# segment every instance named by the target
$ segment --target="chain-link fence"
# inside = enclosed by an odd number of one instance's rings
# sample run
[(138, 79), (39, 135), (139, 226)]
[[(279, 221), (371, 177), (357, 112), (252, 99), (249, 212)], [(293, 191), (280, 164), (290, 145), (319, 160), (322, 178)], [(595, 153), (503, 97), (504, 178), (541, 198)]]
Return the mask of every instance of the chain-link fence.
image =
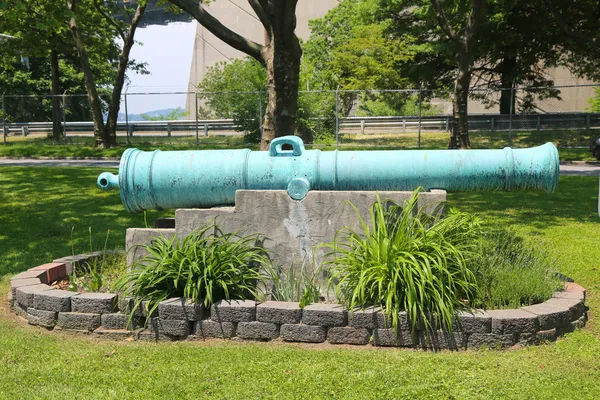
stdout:
[[(418, 90), (300, 91), (298, 97), (297, 134), (317, 147), (362, 148), (446, 148), (454, 121), (451, 91), (419, 89)], [(117, 124), (117, 141), (124, 144), (149, 143), (158, 146), (165, 143), (187, 147), (195, 145), (218, 147), (248, 146), (260, 141), (268, 94), (264, 92), (206, 92), (126, 93), (122, 95)], [(468, 119), (472, 148), (528, 147), (550, 141), (563, 148), (587, 148), (591, 138), (600, 136), (600, 86), (585, 85), (506, 89), (471, 89)], [(65, 94), (58, 96), (3, 95), (1, 117), (4, 143), (24, 141), (47, 141), (51, 138), (52, 143), (93, 144), (93, 118), (87, 95)], [(108, 94), (101, 94), (106, 119)]]

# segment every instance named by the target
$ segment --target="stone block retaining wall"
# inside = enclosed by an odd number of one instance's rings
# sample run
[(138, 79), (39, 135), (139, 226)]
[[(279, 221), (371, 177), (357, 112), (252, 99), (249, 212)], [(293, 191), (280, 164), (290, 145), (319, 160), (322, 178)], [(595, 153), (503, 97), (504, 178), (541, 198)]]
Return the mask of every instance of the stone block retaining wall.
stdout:
[(159, 304), (157, 312), (149, 319), (150, 323), (144, 329), (145, 309), (138, 310), (131, 319), (129, 315), (133, 301), (113, 294), (97, 293), (74, 293), (53, 288), (47, 284), (71, 272), (73, 267), (101, 254), (88, 254), (56, 260), (52, 263), (36, 267), (17, 275), (11, 279), (10, 305), (17, 314), (27, 319), (28, 323), (50, 329), (60, 329), (90, 333), (111, 338), (133, 337), (139, 340), (174, 340), (216, 338), (233, 338), (262, 341), (279, 340), (290, 342), (323, 343), (433, 349), (453, 349), (504, 348), (517, 344), (528, 345), (554, 340), (565, 333), (584, 326), (586, 321), (585, 289), (574, 283), (567, 283), (565, 290), (555, 293), (551, 299), (543, 303), (518, 309), (463, 312), (458, 315), (453, 334), (438, 329), (426, 335), (423, 324), (417, 324), (413, 333), (405, 312), (400, 314), (398, 332), (391, 329), (390, 322), (378, 308), (368, 308), (351, 312), (337, 304), (313, 304), (301, 309), (298, 303), (269, 301), (261, 303), (248, 300), (220, 301), (206, 311), (202, 304), (195, 304), (179, 298), (170, 299)]

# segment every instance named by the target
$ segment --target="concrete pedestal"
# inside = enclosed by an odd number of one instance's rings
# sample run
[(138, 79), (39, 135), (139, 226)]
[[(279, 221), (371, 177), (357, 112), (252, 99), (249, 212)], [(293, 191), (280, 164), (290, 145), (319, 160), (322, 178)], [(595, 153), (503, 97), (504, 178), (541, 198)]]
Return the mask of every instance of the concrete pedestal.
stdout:
[[(301, 201), (291, 199), (286, 191), (255, 190), (241, 190), (236, 192), (235, 207), (218, 207), (206, 209), (176, 209), (175, 229), (141, 229), (135, 228), (127, 230), (128, 263), (144, 254), (139, 247), (149, 244), (152, 237), (159, 236), (172, 237), (176, 235), (182, 238), (190, 234), (193, 230), (203, 226), (214, 220), (222, 232), (231, 232), (238, 231), (242, 234), (259, 233), (264, 236), (264, 247), (270, 251), (273, 261), (285, 267), (291, 266), (298, 268), (305, 262), (312, 263), (313, 257), (318, 266), (329, 249), (323, 247), (315, 248), (319, 243), (333, 242), (336, 232), (347, 226), (358, 229), (358, 219), (354, 208), (346, 202), (351, 202), (368, 223), (368, 209), (376, 200), (376, 191), (312, 191)], [(420, 193), (419, 208), (430, 212), (446, 200), (446, 191), (434, 191)], [(391, 200), (401, 205), (413, 192), (384, 191), (379, 193), (382, 201)]]

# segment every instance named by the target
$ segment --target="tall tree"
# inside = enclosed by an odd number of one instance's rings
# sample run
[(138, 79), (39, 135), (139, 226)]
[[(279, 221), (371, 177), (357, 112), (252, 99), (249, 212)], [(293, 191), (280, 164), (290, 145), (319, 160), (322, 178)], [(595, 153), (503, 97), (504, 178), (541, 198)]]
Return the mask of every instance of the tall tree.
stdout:
[(268, 97), (264, 118), (261, 145), (261, 149), (267, 150), (272, 139), (276, 137), (294, 134), (298, 101), (298, 94), (300, 63), (302, 52), (299, 41), (294, 32), (296, 27), (296, 10), (297, 0), (247, 0), (263, 26), (265, 43), (262, 45), (239, 35), (223, 25), (220, 21), (210, 14), (204, 6), (205, 0), (168, 0), (173, 4), (190, 14), (194, 18), (203, 26), (222, 41), (260, 62), (266, 68)]
[[(473, 63), (473, 51), (476, 29), (482, 17), (485, 0), (471, 0), (471, 6), (466, 18), (460, 18), (452, 23), (445, 11), (441, 0), (431, 0), (436, 12), (439, 27), (452, 42), (457, 53), (457, 67), (453, 99), (453, 118), (454, 122), (450, 139), (449, 148), (456, 148), (467, 149), (471, 147), (468, 132), (468, 102)], [(464, 8), (463, 1), (452, 1), (451, 5), (454, 10)], [(458, 26), (457, 30), (454, 26)]]
[[(78, 57), (68, 25), (69, 12), (64, 2), (42, 2), (34, 0), (0, 0), (0, 31), (13, 35), (16, 39), (8, 42), (2, 49), (3, 56), (0, 60), (0, 85), (5, 93), (47, 96), (50, 91), (52, 96), (47, 102), (45, 98), (29, 98), (27, 106), (13, 100), (6, 106), (10, 117), (40, 120), (52, 120), (54, 129), (49, 136), (55, 140), (62, 138), (61, 124), (64, 111), (66, 119), (86, 120), (91, 118), (89, 107), (77, 101), (78, 98), (66, 98), (72, 102), (65, 110), (61, 109), (62, 93), (85, 93), (83, 76), (78, 61)], [(92, 35), (88, 35), (88, 41), (94, 50), (91, 62), (97, 84), (104, 87), (113, 84), (115, 73), (112, 64), (118, 55), (118, 48), (115, 42), (114, 30), (108, 29), (106, 24), (95, 24)]]
[[(105, 148), (115, 147), (116, 143), (116, 125), (120, 104), (121, 94), (125, 80), (125, 74), (130, 64), (130, 51), (135, 42), (134, 37), (137, 27), (144, 14), (147, 4), (146, 0), (139, 0), (134, 14), (126, 29), (122, 22), (115, 19), (111, 14), (115, 11), (110, 4), (97, 0), (80, 1), (76, 0), (65, 0), (71, 14), (69, 24), (75, 45), (77, 49), (82, 70), (84, 74), (86, 90), (91, 107), (94, 123), (94, 129), (97, 146)], [(91, 14), (89, 7), (94, 8), (98, 15), (95, 24), (102, 23), (111, 25), (116, 31), (123, 43), (118, 60), (115, 79), (109, 101), (107, 122), (105, 125), (102, 107), (102, 102), (98, 92), (96, 80), (90, 63), (84, 35), (85, 29), (81, 29), (79, 21), (84, 19), (86, 8), (88, 19)], [(90, 27), (94, 24), (86, 21)]]

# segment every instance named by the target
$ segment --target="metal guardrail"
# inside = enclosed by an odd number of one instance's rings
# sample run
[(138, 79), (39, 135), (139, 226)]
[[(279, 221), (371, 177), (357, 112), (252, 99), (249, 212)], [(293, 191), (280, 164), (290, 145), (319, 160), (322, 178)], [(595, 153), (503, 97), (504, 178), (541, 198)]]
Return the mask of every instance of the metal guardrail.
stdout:
[[(594, 113), (547, 113), (545, 114), (518, 114), (512, 115), (486, 114), (477, 114), (469, 115), (469, 129), (473, 131), (502, 131), (521, 130), (534, 131), (564, 129), (600, 129), (600, 114)], [(339, 130), (359, 130), (364, 134), (367, 128), (380, 130), (385, 129), (391, 129), (405, 131), (419, 129), (428, 130), (449, 131), (451, 127), (452, 116), (394, 116), (372, 117), (361, 116), (340, 118)], [(133, 136), (134, 132), (166, 132), (170, 136), (172, 131), (193, 131), (200, 130), (204, 131), (204, 135), (208, 135), (209, 131), (235, 131), (239, 129), (232, 119), (212, 120), (133, 121), (127, 123), (121, 120), (117, 124), (117, 130)], [(49, 132), (52, 128), (52, 122), (6, 122), (7, 133), (26, 135), (31, 132)], [(93, 132), (93, 122), (81, 121), (83, 122), (65, 122), (61, 124), (64, 130), (72, 133)]]

